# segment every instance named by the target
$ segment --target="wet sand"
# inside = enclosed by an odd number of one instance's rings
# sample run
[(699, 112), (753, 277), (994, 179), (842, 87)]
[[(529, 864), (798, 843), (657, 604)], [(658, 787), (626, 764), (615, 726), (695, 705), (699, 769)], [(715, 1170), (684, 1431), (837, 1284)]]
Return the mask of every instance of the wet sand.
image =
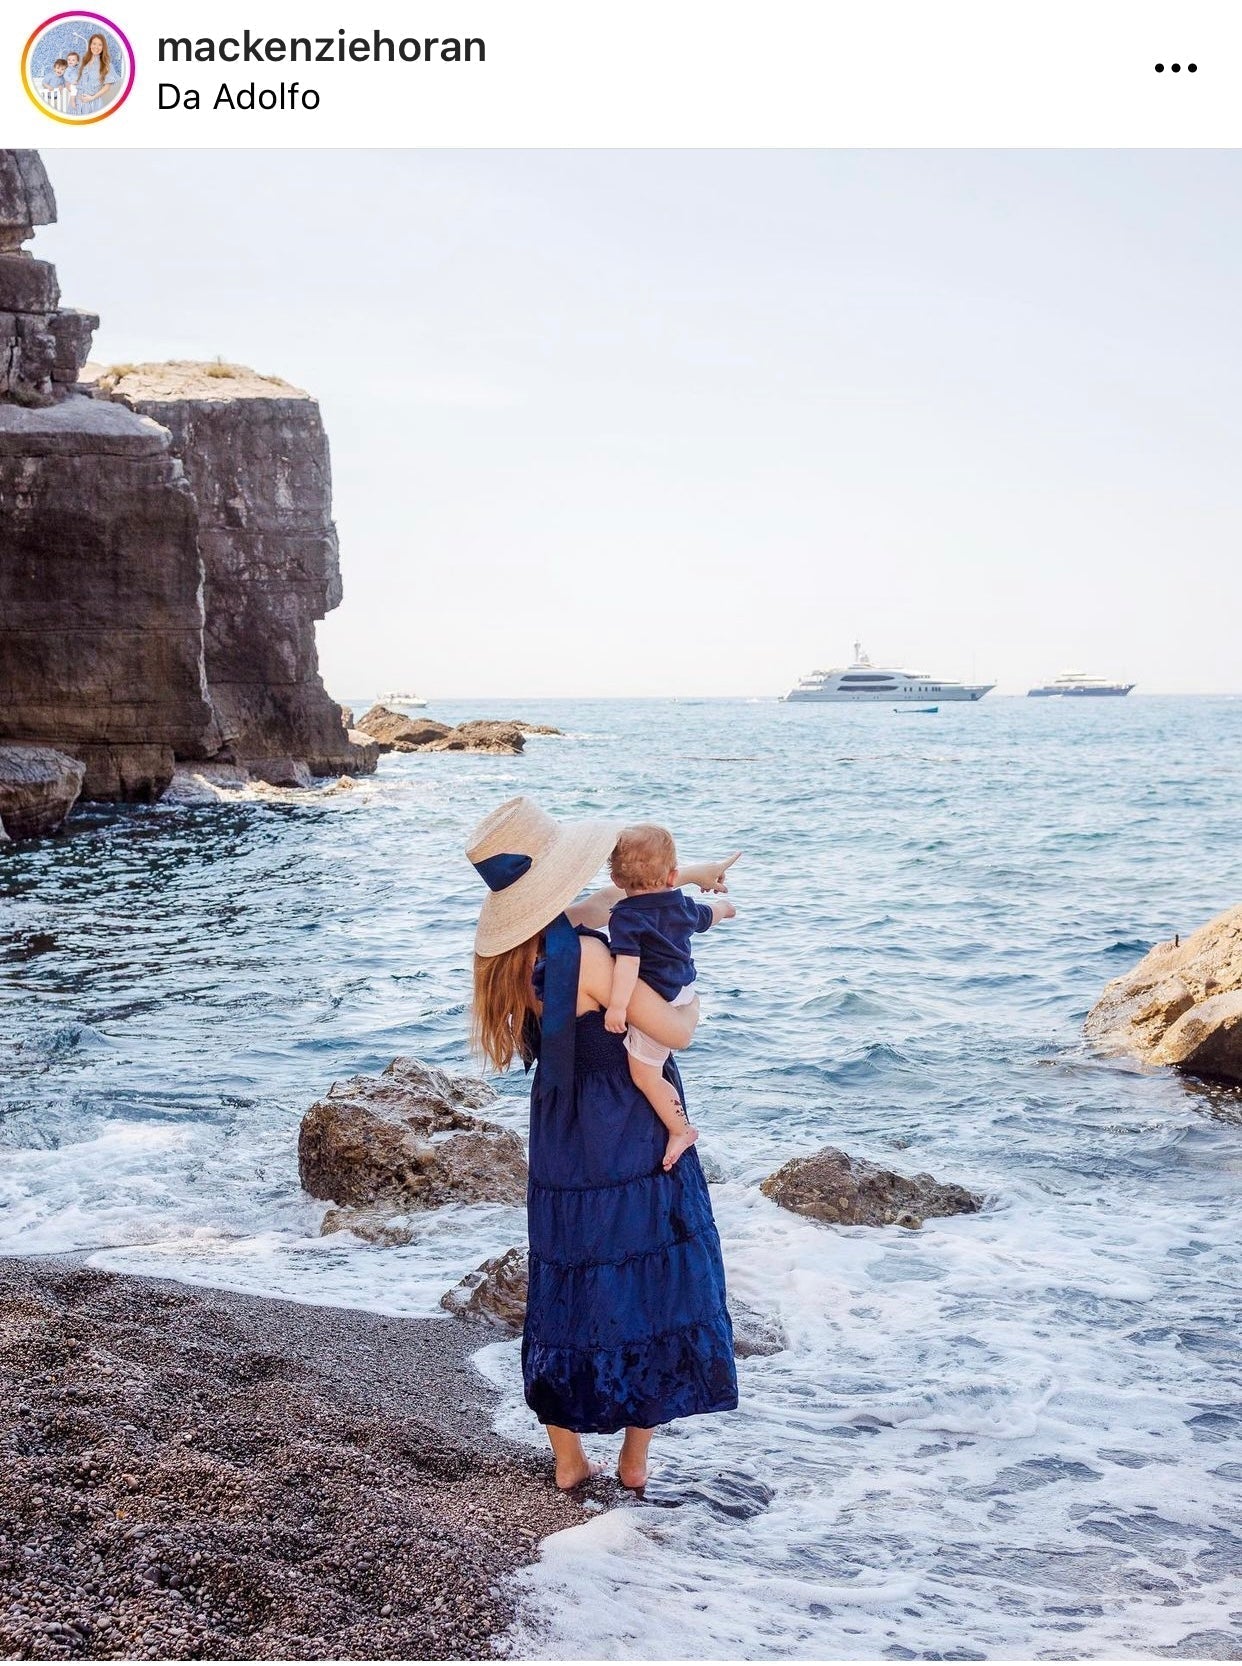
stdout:
[(101, 1273), (63, 1260), (0, 1260), (0, 1653), (11, 1658), (487, 1658), (513, 1612), (505, 1577), (533, 1558), (542, 1536), (586, 1519), (581, 1502), (556, 1493), (546, 1459), (490, 1434), (491, 1391), (467, 1357), (496, 1334), (455, 1320), (395, 1319)]

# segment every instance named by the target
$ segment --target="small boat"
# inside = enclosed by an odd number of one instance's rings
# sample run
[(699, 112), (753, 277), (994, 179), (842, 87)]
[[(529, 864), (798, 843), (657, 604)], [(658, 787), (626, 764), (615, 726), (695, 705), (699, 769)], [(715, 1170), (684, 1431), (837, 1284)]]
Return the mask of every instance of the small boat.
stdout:
[(1063, 697), (1124, 697), (1132, 691), (1134, 684), (1118, 682), (1076, 671), (1061, 673), (1052, 683), (1032, 688), (1028, 692), (1028, 697), (1052, 698)]
[(379, 696), (378, 703), (385, 706), (409, 709), (421, 709), (427, 706), (427, 700), (414, 693), (393, 691)]
[(924, 715), (937, 714), (940, 706), (934, 705), (908, 706), (893, 706), (893, 712), (897, 715)]
[(815, 671), (802, 678), (782, 699), (787, 702), (849, 703), (899, 700), (918, 702), (935, 693), (941, 701), (979, 701), (993, 688), (994, 684), (968, 684), (916, 671), (876, 668), (857, 641), (854, 645), (854, 661), (850, 667)]

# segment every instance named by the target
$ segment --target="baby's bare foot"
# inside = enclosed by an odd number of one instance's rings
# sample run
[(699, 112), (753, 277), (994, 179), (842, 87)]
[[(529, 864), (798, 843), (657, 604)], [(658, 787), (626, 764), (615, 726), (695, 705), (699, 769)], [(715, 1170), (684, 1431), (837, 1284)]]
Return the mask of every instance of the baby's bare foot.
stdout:
[(688, 1125), (678, 1133), (670, 1135), (667, 1143), (662, 1166), (665, 1171), (670, 1170), (684, 1152), (698, 1140), (699, 1130), (692, 1125)]

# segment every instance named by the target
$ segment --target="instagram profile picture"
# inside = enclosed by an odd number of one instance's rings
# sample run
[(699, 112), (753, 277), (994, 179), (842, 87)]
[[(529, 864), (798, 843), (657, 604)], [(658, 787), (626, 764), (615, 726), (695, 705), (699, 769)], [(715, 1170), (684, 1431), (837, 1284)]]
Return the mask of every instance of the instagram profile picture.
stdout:
[(134, 80), (133, 52), (127, 37), (113, 21), (97, 13), (73, 11), (56, 14), (39, 25), (27, 40), (22, 59), (22, 79), (29, 98), (50, 118), (73, 126), (87, 126), (115, 113), (129, 96)]

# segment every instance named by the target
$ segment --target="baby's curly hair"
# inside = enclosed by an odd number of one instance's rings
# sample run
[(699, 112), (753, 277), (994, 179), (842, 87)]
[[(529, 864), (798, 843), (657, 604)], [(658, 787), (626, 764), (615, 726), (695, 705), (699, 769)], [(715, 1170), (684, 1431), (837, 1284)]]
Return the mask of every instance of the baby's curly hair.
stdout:
[(638, 824), (623, 829), (610, 856), (610, 873), (614, 884), (625, 890), (647, 890), (661, 887), (667, 882), (668, 876), (677, 866), (676, 844), (668, 830), (655, 824)]

